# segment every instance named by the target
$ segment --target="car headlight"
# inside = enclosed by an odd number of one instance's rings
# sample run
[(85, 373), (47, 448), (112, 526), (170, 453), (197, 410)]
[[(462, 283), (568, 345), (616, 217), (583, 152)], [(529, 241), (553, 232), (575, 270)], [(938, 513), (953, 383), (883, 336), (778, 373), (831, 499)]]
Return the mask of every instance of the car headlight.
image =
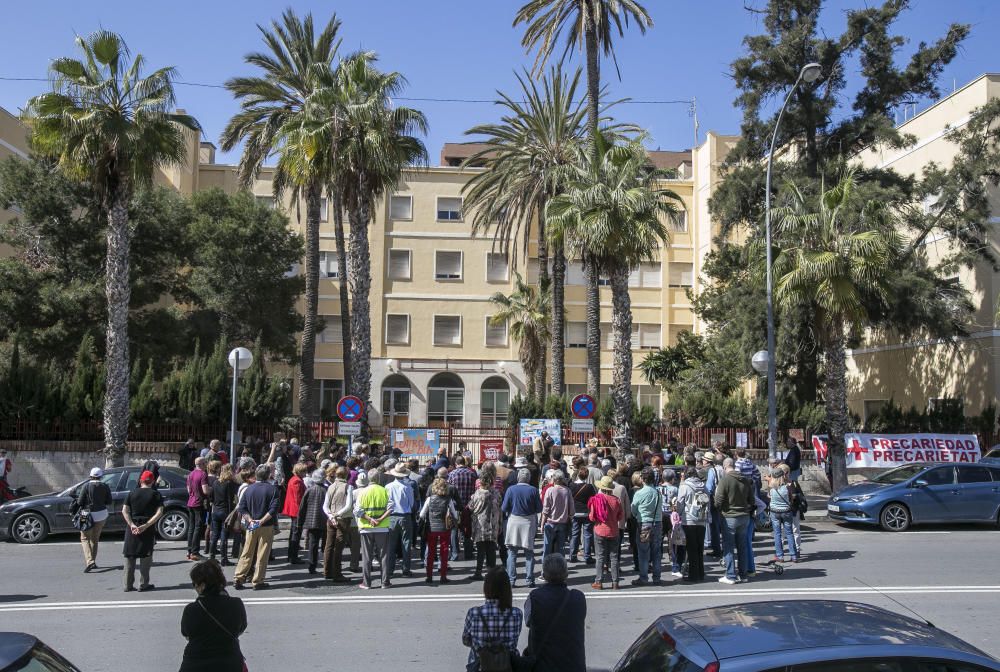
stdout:
[(848, 501), (854, 503), (862, 503), (874, 497), (874, 494), (864, 494), (866, 495), (861, 495), (853, 497), (848, 498)]

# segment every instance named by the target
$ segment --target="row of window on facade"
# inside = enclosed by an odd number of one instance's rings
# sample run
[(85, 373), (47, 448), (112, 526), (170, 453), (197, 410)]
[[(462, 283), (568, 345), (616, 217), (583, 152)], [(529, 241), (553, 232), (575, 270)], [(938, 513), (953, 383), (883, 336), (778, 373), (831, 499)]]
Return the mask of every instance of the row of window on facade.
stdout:
[[(462, 379), (454, 373), (443, 372), (434, 376), (429, 382), (427, 392), (427, 420), (413, 417), (411, 413), (411, 396), (413, 389), (409, 380), (401, 374), (395, 374), (385, 379), (381, 387), (379, 412), (382, 418), (382, 425), (388, 427), (406, 427), (412, 424), (426, 424), (432, 428), (466, 423), (466, 391)], [(507, 425), (511, 390), (508, 381), (498, 376), (493, 376), (484, 381), (480, 390), (480, 413), (478, 425), (482, 427), (502, 427)], [(338, 400), (343, 396), (343, 380), (316, 380), (318, 396), (322, 418), (333, 419)], [(658, 387), (645, 385), (632, 387), (638, 405), (652, 407), (660, 414), (660, 391)], [(571, 397), (586, 392), (586, 385), (567, 385), (567, 395)], [(610, 386), (606, 385), (602, 387), (602, 395), (610, 394)]]
[[(442, 222), (460, 222), (464, 221), (463, 210), (463, 198), (459, 196), (438, 196), (433, 197), (435, 201), (436, 220)], [(413, 195), (408, 194), (395, 194), (390, 197), (389, 212), (389, 219), (395, 221), (412, 221), (414, 209)], [(671, 220), (670, 225), (674, 232), (682, 233), (687, 231), (687, 211), (681, 211)], [(325, 197), (321, 199), (320, 216), (320, 222), (327, 222), (329, 218), (328, 201)], [(275, 203), (273, 196), (255, 196), (257, 202), (268, 207), (274, 207)]]
[[(465, 255), (463, 251), (436, 250), (432, 269), (434, 280), (441, 282), (462, 282), (465, 278)], [(387, 274), (389, 281), (409, 281), (413, 279), (414, 269), (412, 250), (407, 249), (390, 249), (388, 253)], [(633, 288), (661, 288), (663, 283), (661, 262), (642, 263), (633, 269), (629, 277), (629, 286)], [(484, 280), (489, 283), (507, 283), (510, 279), (510, 265), (507, 255), (500, 253), (486, 252)], [(693, 287), (693, 264), (689, 262), (669, 262), (668, 267), (668, 287)], [(331, 251), (321, 251), (319, 261), (320, 278), (339, 280), (339, 267), (336, 253)], [(566, 263), (565, 284), (571, 286), (585, 286), (585, 279), (582, 263), (574, 261)], [(526, 280), (533, 285), (538, 282), (539, 268), (537, 260), (533, 259), (527, 263)], [(609, 280), (602, 276), (599, 280), (599, 285), (606, 286)]]
[[(435, 346), (463, 346), (463, 315), (433, 315), (431, 341)], [(389, 314), (385, 316), (385, 345), (411, 345), (411, 320), (409, 314)], [(631, 335), (632, 350), (651, 350), (662, 347), (662, 328), (660, 323), (633, 323)], [(492, 324), (489, 315), (484, 320), (484, 345), (490, 347), (508, 347), (508, 323)], [(324, 315), (324, 329), (318, 333), (318, 343), (342, 343), (342, 321), (340, 315)], [(586, 348), (586, 322), (566, 322), (564, 342), (566, 348)], [(614, 350), (614, 339), (610, 323), (601, 323), (602, 350)]]

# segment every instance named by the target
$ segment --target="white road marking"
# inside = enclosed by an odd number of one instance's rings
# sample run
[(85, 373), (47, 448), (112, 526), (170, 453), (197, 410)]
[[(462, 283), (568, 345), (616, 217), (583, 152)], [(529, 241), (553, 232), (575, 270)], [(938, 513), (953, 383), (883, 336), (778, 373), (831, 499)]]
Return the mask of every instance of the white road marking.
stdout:
[[(880, 586), (875, 589), (851, 585), (826, 587), (752, 588), (656, 590), (586, 591), (587, 599), (661, 599), (665, 597), (711, 598), (726, 597), (758, 597), (789, 596), (796, 597), (853, 596), (878, 597), (880, 593), (909, 595), (1000, 594), (1000, 585), (968, 586)], [(304, 596), (290, 595), (270, 597), (246, 596), (242, 601), (248, 606), (276, 606), (345, 604), (412, 603), (442, 603), (479, 602), (483, 599), (481, 593), (436, 595), (432, 594), (404, 595), (396, 591), (380, 592), (376, 593), (321, 596)], [(0, 604), (0, 613), (44, 611), (75, 611), (105, 609), (163, 608), (182, 607), (192, 601), (186, 599), (85, 601), (75, 602), (46, 602), (34, 604)], [(515, 593), (516, 600), (526, 599), (528, 593)]]

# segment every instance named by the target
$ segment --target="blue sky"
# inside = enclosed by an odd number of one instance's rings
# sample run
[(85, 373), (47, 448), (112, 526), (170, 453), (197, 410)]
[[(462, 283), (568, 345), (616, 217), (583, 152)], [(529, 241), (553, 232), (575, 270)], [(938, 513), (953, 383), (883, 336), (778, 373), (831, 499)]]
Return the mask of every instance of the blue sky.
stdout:
[[(233, 75), (251, 73), (242, 56), (262, 46), (256, 26), (280, 15), (285, 3), (256, 0), (172, 0), (168, 2), (43, 0), (32, 3), (10, 3), (5, 8), (6, 29), (0, 45), (0, 77), (45, 77), (49, 59), (75, 53), (73, 37), (102, 27), (122, 33), (133, 51), (144, 53), (151, 66), (175, 65), (184, 81), (220, 84)], [(325, 20), (333, 10), (343, 20), (344, 49), (369, 48), (379, 52), (383, 68), (401, 71), (410, 82), (405, 95), (422, 98), (493, 99), (495, 90), (515, 91), (514, 71), (532, 64), (520, 45), (521, 29), (510, 26), (521, 0), (354, 0), (340, 3), (292, 1), (291, 6)], [(620, 82), (610, 62), (601, 71), (614, 96), (645, 100), (696, 100), (701, 131), (738, 132), (740, 115), (732, 105), (734, 89), (728, 74), (730, 63), (742, 53), (742, 37), (761, 32), (760, 17), (743, 9), (745, 4), (762, 7), (766, 0), (645, 0), (656, 25), (644, 36), (633, 30), (617, 46)], [(993, 0), (915, 0), (896, 29), (911, 40), (900, 54), (904, 59), (920, 40), (936, 40), (951, 22), (972, 23), (973, 31), (956, 60), (945, 70), (940, 83), (943, 92), (951, 92), (953, 82), (960, 86), (986, 71), (1000, 71), (995, 41), (1000, 32), (1000, 2)], [(407, 101), (427, 114), (431, 129), (426, 141), (432, 164), (436, 164), (443, 142), (465, 140), (464, 131), (475, 124), (497, 119), (498, 113), (492, 104)], [(618, 108), (617, 116), (648, 128), (653, 148), (682, 149), (692, 145), (694, 133), (688, 105), (634, 104)], [(224, 89), (179, 85), (179, 104), (201, 121), (207, 139), (217, 143), (221, 129), (238, 106)], [(44, 89), (44, 81), (0, 81), (0, 105), (15, 113), (30, 96)], [(864, 6), (862, 1), (829, 0), (822, 20), (830, 35), (841, 33), (844, 9)]]

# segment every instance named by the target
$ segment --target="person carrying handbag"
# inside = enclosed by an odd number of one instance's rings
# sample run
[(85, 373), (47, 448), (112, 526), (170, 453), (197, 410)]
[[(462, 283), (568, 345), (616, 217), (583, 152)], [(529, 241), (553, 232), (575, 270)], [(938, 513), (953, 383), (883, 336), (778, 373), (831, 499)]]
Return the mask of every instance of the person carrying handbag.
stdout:
[(487, 601), (482, 605), (468, 610), (462, 636), (462, 643), (470, 649), (467, 665), (467, 672), (510, 672), (515, 669), (518, 660), (517, 645), (523, 623), (523, 612), (512, 605), (512, 590), (509, 578), (504, 568), (498, 566), (492, 568), (486, 573), (482, 590)]
[(107, 521), (112, 500), (112, 494), (109, 486), (102, 481), (104, 474), (102, 469), (96, 467), (90, 470), (89, 479), (80, 489), (73, 505), (74, 523), (79, 531), (85, 566), (84, 572), (88, 573), (98, 568), (96, 562), (101, 533)]
[(179, 672), (245, 672), (247, 669), (238, 639), (247, 628), (247, 616), (242, 600), (228, 595), (225, 590), (226, 580), (220, 565), (214, 560), (202, 560), (193, 566), (189, 576), (198, 595), (195, 601), (185, 606), (181, 621), (181, 633), (187, 640)]

